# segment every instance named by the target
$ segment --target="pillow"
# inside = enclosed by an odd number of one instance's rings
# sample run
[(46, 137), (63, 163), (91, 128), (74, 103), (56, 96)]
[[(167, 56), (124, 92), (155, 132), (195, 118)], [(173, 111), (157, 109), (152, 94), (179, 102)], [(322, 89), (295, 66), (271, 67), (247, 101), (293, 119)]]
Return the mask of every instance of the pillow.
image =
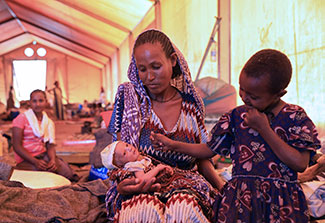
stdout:
[(20, 182), (24, 184), (24, 186), (35, 189), (46, 188), (54, 188), (63, 186), (67, 185), (71, 185), (71, 183), (68, 179), (63, 176), (51, 172), (43, 171), (36, 171), (20, 170), (14, 169), (12, 174), (10, 178), (10, 181), (16, 181)]

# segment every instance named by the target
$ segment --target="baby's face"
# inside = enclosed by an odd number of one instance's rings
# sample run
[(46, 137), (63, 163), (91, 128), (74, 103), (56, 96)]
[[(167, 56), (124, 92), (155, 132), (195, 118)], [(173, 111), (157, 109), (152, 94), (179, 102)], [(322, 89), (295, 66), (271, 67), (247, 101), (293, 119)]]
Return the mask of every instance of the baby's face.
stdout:
[(114, 159), (115, 165), (120, 166), (118, 167), (123, 167), (127, 162), (131, 162), (136, 161), (139, 155), (139, 153), (137, 149), (133, 146), (124, 142), (119, 142), (116, 146), (115, 150)]

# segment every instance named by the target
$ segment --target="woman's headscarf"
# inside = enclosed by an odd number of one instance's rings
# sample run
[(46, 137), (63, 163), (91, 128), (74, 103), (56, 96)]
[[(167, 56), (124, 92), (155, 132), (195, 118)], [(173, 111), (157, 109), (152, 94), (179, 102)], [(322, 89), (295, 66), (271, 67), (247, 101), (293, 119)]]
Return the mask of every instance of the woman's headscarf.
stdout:
[[(140, 134), (141, 129), (150, 116), (152, 106), (150, 98), (147, 93), (142, 82), (139, 77), (138, 70), (136, 66), (136, 62), (134, 56), (134, 51), (128, 70), (128, 77), (130, 81), (129, 83), (125, 83), (121, 85), (119, 89), (124, 91), (124, 107), (122, 119), (121, 128), (121, 140), (129, 143), (137, 147), (139, 146), (139, 142)], [(175, 51), (177, 56), (177, 63), (182, 73), (171, 80), (171, 85), (177, 88), (179, 91), (184, 92), (193, 96), (195, 100), (197, 108), (201, 113), (204, 117), (204, 106), (203, 102), (201, 98), (198, 94), (196, 90), (192, 81), (191, 76), (188, 65), (180, 51), (173, 45)], [(109, 129), (110, 133), (116, 133), (120, 130), (115, 128), (116, 129)], [(118, 92), (116, 97), (115, 102), (118, 102)], [(117, 116), (122, 114), (116, 114)]]

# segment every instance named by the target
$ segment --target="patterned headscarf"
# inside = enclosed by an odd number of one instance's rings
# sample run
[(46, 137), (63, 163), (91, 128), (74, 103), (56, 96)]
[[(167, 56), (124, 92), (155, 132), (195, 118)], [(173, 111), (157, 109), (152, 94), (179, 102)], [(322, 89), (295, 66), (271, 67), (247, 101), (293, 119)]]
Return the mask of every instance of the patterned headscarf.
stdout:
[[(137, 147), (139, 146), (139, 142), (140, 134), (141, 129), (146, 122), (150, 116), (152, 106), (150, 98), (147, 93), (142, 82), (139, 77), (138, 70), (136, 66), (136, 62), (133, 54), (132, 59), (128, 69), (128, 77), (130, 82), (124, 84), (118, 89), (124, 91), (124, 106), (123, 115), (121, 127), (121, 140), (129, 143)], [(177, 56), (177, 63), (181, 70), (182, 74), (177, 76), (171, 80), (171, 85), (177, 88), (179, 91), (184, 92), (193, 96), (196, 102), (197, 107), (203, 116), (205, 114), (203, 101), (197, 92), (192, 81), (190, 71), (188, 65), (180, 51), (173, 45), (175, 51)], [(116, 133), (120, 130), (116, 129), (115, 128), (112, 132), (110, 128), (111, 133)], [(119, 94), (117, 92), (117, 97), (115, 100), (117, 103)], [(121, 115), (123, 114), (115, 114), (117, 115)]]

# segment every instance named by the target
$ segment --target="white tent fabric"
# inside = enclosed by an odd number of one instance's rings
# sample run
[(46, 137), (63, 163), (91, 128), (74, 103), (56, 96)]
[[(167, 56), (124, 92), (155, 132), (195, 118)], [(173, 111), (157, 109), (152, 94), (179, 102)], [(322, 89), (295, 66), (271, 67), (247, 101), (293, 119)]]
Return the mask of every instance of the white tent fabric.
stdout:
[[(66, 65), (59, 71), (53, 71), (50, 82), (62, 75), (61, 85), (64, 89), (65, 95), (75, 101), (88, 97), (96, 98), (101, 84), (105, 87), (108, 99), (112, 102), (118, 85), (127, 80), (126, 73), (131, 54), (133, 42), (139, 33), (148, 28), (155, 28), (160, 29), (168, 35), (185, 56), (189, 64), (193, 80), (196, 74), (208, 41), (216, 16), (222, 15), (221, 30), (227, 27), (226, 31), (217, 33), (216, 37), (217, 53), (217, 60), (213, 61), (208, 57), (200, 76), (221, 77), (225, 82), (234, 86), (238, 95), (238, 78), (240, 71), (244, 64), (251, 55), (262, 48), (274, 48), (282, 51), (288, 55), (293, 65), (293, 78), (284, 99), (291, 103), (298, 104), (305, 108), (315, 124), (325, 129), (325, 84), (323, 72), (325, 68), (324, 51), (325, 47), (324, 16), (325, 5), (322, 0), (307, 1), (303, 0), (290, 1), (276, 0), (245, 0), (204, 0), (200, 1), (194, 0), (179, 1), (169, 0), (154, 1), (150, 0), (135, 1), (131, 0), (109, 1), (102, 0), (90, 1), (70, 1), (66, 0), (54, 1), (39, 0), (31, 1), (15, 0), (0, 1), (0, 99), (5, 103), (11, 81), (10, 59), (4, 58), (4, 55), (29, 44), (35, 39), (39, 43), (68, 57)], [(89, 86), (91, 90), (84, 92), (84, 86), (88, 86), (80, 81), (90, 80), (98, 83)], [(82, 72), (75, 72), (76, 68), (71, 66), (80, 66)], [(70, 78), (70, 75), (82, 75), (78, 78)], [(241, 104), (240, 98), (237, 96), (237, 103)], [(75, 97), (75, 93), (80, 94), (80, 98)], [(76, 59), (80, 62), (70, 62)], [(72, 84), (75, 80), (79, 84)]]

